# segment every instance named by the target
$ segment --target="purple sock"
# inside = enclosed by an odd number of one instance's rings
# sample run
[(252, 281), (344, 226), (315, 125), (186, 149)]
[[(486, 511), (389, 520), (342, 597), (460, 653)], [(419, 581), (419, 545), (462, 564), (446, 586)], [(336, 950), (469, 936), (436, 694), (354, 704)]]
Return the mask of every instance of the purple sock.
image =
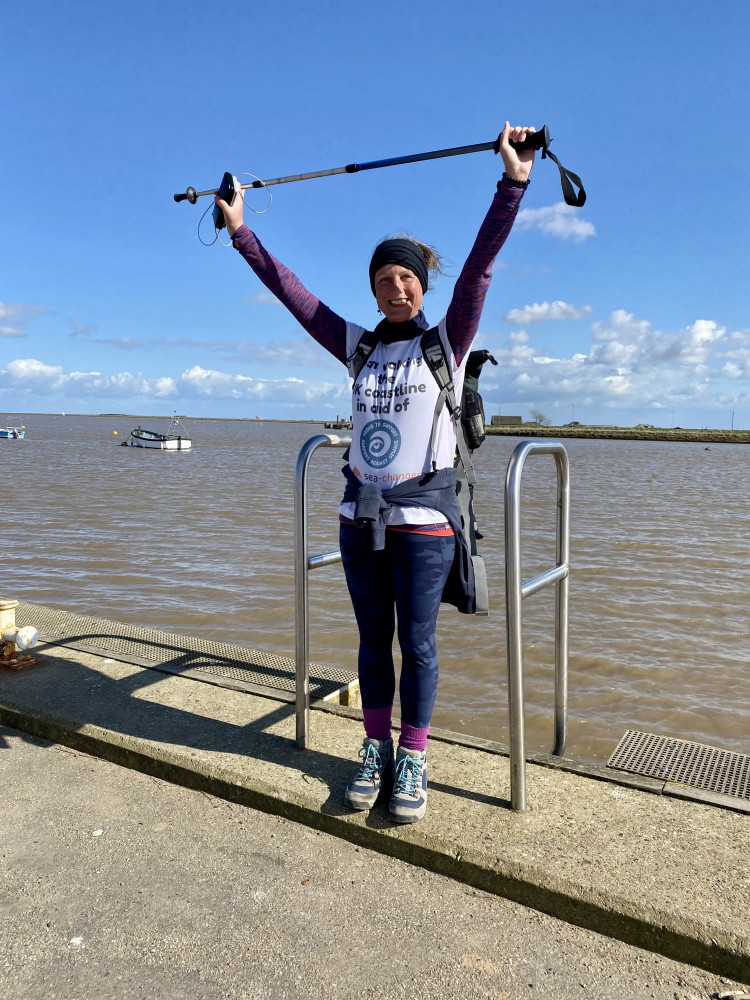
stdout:
[(400, 737), (398, 743), (399, 746), (409, 750), (422, 751), (426, 750), (427, 741), (430, 727), (420, 728), (415, 727), (402, 723)]
[(372, 709), (363, 708), (364, 725), (367, 738), (381, 740), (391, 739), (391, 728), (392, 706), (387, 706), (382, 708)]

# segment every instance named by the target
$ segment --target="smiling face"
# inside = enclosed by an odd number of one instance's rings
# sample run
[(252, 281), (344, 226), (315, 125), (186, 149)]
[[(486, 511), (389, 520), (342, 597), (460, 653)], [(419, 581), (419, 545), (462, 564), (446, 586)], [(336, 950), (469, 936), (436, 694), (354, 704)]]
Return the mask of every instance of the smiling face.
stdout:
[(390, 323), (405, 322), (415, 317), (423, 304), (423, 292), (419, 279), (410, 269), (398, 264), (391, 264), (380, 268), (375, 274), (374, 279), (375, 294), (378, 306)]

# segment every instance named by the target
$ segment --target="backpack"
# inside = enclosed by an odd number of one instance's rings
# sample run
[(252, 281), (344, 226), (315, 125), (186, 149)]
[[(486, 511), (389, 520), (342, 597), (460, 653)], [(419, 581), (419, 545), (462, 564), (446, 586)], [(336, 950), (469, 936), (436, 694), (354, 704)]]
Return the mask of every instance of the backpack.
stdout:
[[(456, 426), (456, 458), (454, 464), (457, 470), (457, 491), (464, 533), (473, 565), (476, 594), (475, 614), (488, 615), (488, 591), (485, 565), (475, 543), (483, 537), (478, 530), (473, 507), (473, 496), (476, 477), (471, 458), (472, 452), (481, 445), (485, 438), (485, 420), (482, 397), (477, 387), (483, 365), (489, 360), (494, 365), (499, 364), (487, 349), (471, 351), (467, 360), (463, 391), (460, 405), (456, 403), (455, 389), (437, 327), (426, 330), (421, 339), (422, 351), (425, 361), (437, 383), (440, 391), (434, 412), (430, 439), (434, 465), (434, 445), (437, 425), (443, 406), (447, 406)], [(355, 380), (379, 342), (377, 332), (367, 330), (360, 339), (350, 359)]]

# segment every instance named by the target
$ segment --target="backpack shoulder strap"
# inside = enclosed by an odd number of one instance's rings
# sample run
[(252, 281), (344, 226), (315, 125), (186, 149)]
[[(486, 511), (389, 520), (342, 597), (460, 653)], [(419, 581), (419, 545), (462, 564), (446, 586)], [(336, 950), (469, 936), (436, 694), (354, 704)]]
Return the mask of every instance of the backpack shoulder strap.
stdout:
[(356, 380), (364, 366), (379, 342), (380, 338), (378, 334), (374, 331), (365, 331), (358, 342), (353, 354), (347, 360), (347, 364), (352, 372), (352, 377)]
[(463, 529), (474, 580), (474, 614), (487, 616), (489, 604), (486, 569), (482, 556), (477, 553), (476, 539), (481, 537), (477, 529), (473, 506), (473, 489), (476, 482), (476, 477), (461, 418), (461, 407), (456, 403), (455, 388), (446, 356), (437, 328), (430, 328), (423, 336), (421, 341), (423, 355), (440, 389), (433, 417), (431, 441), (433, 468), (436, 463), (434, 445), (438, 420), (443, 406), (447, 406), (454, 421), (456, 432), (456, 449), (458, 453), (457, 472), (457, 492)]
[(461, 408), (456, 401), (455, 388), (443, 346), (436, 326), (423, 333), (421, 343), (423, 356), (437, 383), (440, 391), (434, 412), (431, 436), (432, 466), (436, 467), (435, 445), (437, 425), (443, 406), (447, 407), (454, 421), (456, 433), (456, 449), (468, 483), (472, 486), (477, 482), (470, 454), (465, 438), (461, 418)]

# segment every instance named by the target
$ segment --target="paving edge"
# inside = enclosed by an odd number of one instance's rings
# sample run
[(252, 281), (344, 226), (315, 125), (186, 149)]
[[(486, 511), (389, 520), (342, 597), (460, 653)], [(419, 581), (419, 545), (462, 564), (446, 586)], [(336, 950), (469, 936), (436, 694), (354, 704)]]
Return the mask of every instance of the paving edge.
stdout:
[(445, 850), (441, 843), (421, 833), (419, 827), (378, 829), (367, 825), (361, 813), (345, 817), (321, 810), (317, 803), (283, 795), (279, 789), (259, 780), (241, 782), (227, 769), (205, 766), (162, 748), (144, 747), (143, 741), (89, 724), (74, 726), (65, 719), (0, 702), (0, 724), (151, 776), (308, 826), (377, 852), (448, 877), (475, 888), (499, 896), (586, 929), (741, 982), (750, 977), (750, 943), (727, 934), (707, 939), (704, 925), (663, 911), (627, 912), (621, 900), (605, 898), (601, 893), (582, 894), (561, 880), (552, 885), (548, 874), (532, 865), (509, 865), (505, 871), (498, 871), (457, 852)]

